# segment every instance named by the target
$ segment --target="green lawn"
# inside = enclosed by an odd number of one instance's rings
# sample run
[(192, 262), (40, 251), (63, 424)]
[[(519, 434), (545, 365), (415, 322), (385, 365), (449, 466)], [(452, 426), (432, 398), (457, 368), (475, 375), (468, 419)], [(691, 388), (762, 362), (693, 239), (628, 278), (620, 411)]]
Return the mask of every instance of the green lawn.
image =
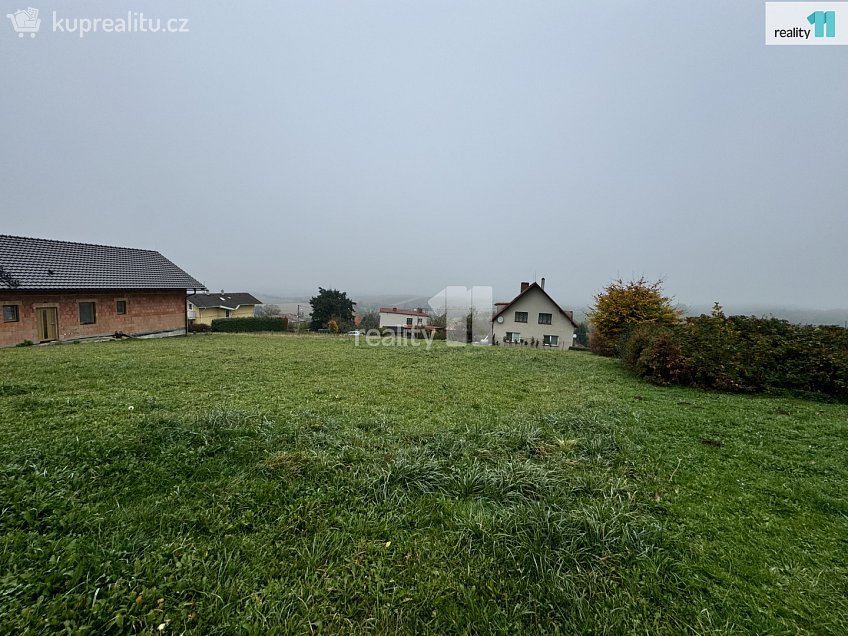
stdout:
[(746, 397), (642, 384), (613, 361), (584, 354), (501, 348), (354, 347), (353, 338), (202, 335), (180, 338), (0, 350), (0, 633), (292, 633), (296, 634), (423, 633), (665, 634), (696, 633), (848, 634), (848, 406), (781, 397)]

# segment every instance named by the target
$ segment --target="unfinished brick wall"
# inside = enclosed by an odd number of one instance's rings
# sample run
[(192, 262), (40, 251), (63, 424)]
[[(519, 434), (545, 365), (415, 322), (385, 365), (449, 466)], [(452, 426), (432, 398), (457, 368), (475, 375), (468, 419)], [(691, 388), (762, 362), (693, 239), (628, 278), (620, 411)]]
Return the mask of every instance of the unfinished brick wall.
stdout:
[[(119, 332), (129, 335), (139, 335), (185, 329), (186, 307), (186, 290), (115, 291), (79, 292), (21, 292), (9, 290), (0, 290), (0, 305), (17, 305), (19, 321), (15, 322), (4, 322), (0, 314), (0, 347), (16, 345), (26, 340), (38, 343), (39, 339), (36, 321), (36, 309), (40, 307), (56, 307), (58, 311), (58, 341), (98, 336), (107, 336)], [(80, 324), (79, 302), (95, 302), (96, 320), (95, 324), (84, 325)], [(117, 314), (117, 300), (126, 300), (126, 315)]]

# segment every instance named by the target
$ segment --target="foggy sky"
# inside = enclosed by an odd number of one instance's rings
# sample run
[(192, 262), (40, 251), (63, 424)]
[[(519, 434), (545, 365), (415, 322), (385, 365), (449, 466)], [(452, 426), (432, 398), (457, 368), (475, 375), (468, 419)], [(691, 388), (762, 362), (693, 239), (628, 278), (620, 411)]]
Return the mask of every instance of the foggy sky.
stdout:
[[(664, 277), (666, 291), (681, 302), (766, 303), (826, 308), (848, 306), (845, 249), (848, 232), (848, 47), (765, 47), (763, 1), (611, 2), (416, 0), (293, 0), (278, 2), (40, 2), (44, 24), (37, 38), (16, 38), (5, 15), (28, 4), (0, 0), (0, 233), (156, 249), (214, 290), (286, 293), (313, 291), (319, 285), (357, 292), (431, 295), (446, 285), (494, 285), (498, 298), (515, 295), (519, 281), (546, 276), (548, 289), (564, 306), (584, 304), (613, 277)], [(65, 17), (118, 17), (131, 9), (152, 16), (189, 18), (189, 34), (62, 34), (49, 31), (52, 10)]]

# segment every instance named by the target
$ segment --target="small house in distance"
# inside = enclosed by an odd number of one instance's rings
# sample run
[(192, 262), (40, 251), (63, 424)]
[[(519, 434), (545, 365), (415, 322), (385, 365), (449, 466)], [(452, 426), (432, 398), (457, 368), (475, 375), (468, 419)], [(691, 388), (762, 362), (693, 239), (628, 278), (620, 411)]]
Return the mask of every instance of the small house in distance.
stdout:
[(496, 303), (492, 323), (493, 341), (499, 344), (513, 344), (536, 343), (545, 347), (567, 349), (572, 346), (574, 334), (577, 326), (573, 319), (573, 312), (562, 309), (545, 291), (545, 279), (541, 278), (541, 284), (522, 282), (520, 293), (510, 302)]
[(0, 346), (11, 346), (27, 341), (38, 343), (113, 336), (117, 334), (136, 336), (184, 335), (186, 328), (185, 302), (188, 291), (205, 290), (205, 286), (156, 251), (32, 238), (0, 235), (0, 304), (2, 308), (0, 327)]
[(410, 309), (404, 309), (396, 307), (381, 307), (379, 310), (379, 328), (390, 329), (399, 333), (405, 330), (410, 330), (423, 329), (428, 326), (429, 315), (422, 308)]
[(220, 294), (192, 294), (187, 299), (187, 314), (189, 321), (193, 323), (210, 325), (214, 319), (253, 317), (255, 313), (255, 307), (263, 303), (247, 292), (231, 293), (226, 293), (222, 291)]

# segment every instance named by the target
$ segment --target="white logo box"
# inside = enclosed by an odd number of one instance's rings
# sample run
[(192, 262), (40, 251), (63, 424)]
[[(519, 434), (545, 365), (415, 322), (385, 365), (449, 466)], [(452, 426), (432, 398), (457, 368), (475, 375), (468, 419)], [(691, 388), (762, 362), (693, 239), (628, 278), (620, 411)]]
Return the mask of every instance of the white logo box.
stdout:
[[(770, 45), (848, 45), (848, 2), (765, 2), (765, 44)], [(812, 23), (809, 16), (813, 16)]]

